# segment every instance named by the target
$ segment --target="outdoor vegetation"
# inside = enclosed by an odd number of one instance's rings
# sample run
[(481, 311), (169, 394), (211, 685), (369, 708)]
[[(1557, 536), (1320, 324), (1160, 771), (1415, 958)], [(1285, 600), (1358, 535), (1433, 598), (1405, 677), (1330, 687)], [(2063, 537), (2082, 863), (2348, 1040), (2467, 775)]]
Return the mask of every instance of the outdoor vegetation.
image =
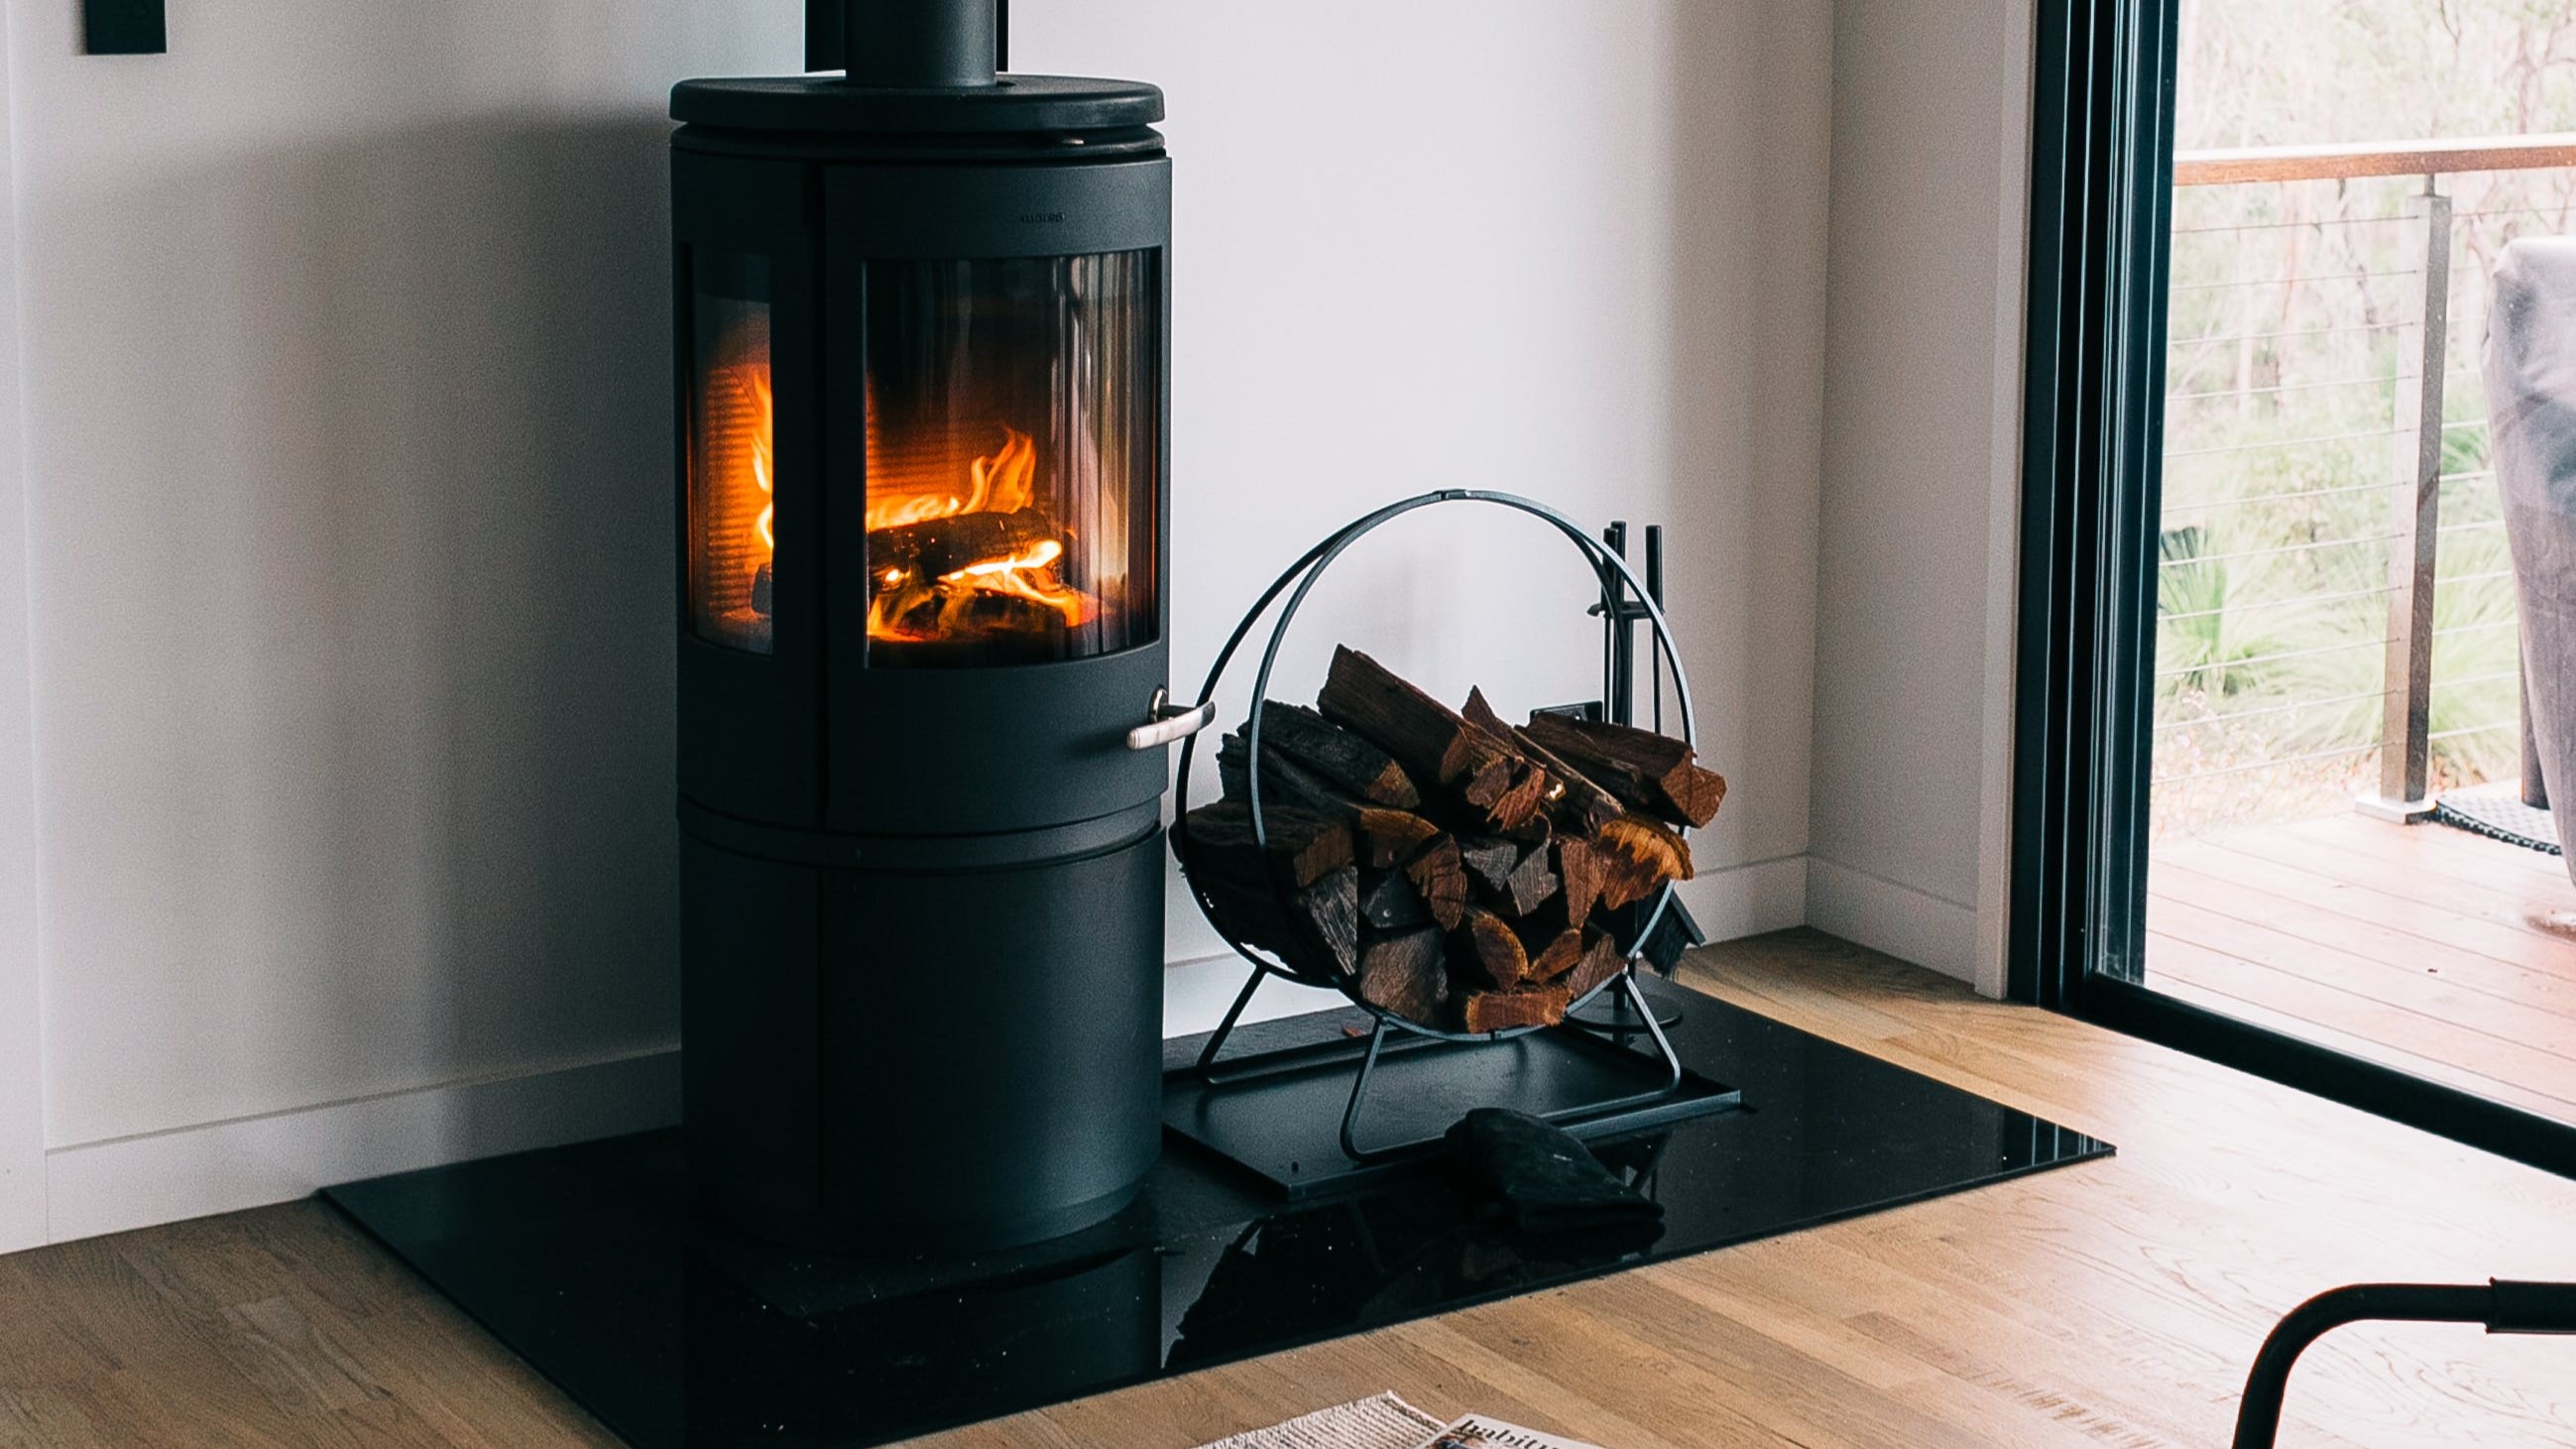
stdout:
[[(2174, 202), (2154, 737), (2154, 828), (2160, 835), (2327, 813), (2377, 786), (2397, 498), (2416, 439), (2398, 436), (2400, 389), (2417, 389), (2423, 287), (2449, 289), (2432, 728), (2436, 789), (2516, 774), (2519, 674), (2513, 591), (2486, 439), (2480, 360), (2490, 271), (2512, 237), (2567, 232), (2576, 216), (2576, 169), (2180, 188)], [(2184, 0), (2178, 150), (2576, 132), (2576, 7), (2563, 0)], [(2427, 226), (2409, 206), (2430, 184), (2452, 200), (2448, 275), (2426, 276)]]

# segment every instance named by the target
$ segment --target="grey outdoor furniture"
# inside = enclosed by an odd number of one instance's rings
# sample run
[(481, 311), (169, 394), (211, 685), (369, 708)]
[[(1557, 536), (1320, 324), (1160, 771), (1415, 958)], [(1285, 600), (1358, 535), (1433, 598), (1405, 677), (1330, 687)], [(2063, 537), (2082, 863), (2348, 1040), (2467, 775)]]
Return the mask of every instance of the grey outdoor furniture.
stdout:
[[(2562, 842), (2576, 841), (2576, 238), (2536, 238), (2510, 242), (2497, 266), (2484, 363), (2493, 462), (2502, 498), (2519, 599), (2525, 694), (2532, 748)], [(2576, 855), (2570, 855), (2570, 879), (2576, 879)]]

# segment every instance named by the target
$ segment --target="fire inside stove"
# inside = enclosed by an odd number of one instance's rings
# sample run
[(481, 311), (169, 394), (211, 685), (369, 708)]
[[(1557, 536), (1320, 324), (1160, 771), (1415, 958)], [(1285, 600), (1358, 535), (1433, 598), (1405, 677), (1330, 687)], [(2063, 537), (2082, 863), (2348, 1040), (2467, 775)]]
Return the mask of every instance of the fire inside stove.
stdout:
[[(688, 478), (692, 631), (703, 640), (755, 654), (774, 654), (782, 627), (795, 634), (796, 603), (777, 588), (782, 572), (803, 600), (822, 599), (833, 622), (864, 601), (864, 663), (873, 668), (945, 668), (1050, 663), (1116, 652), (1154, 639), (1160, 620), (1154, 592), (1159, 427), (1155, 314), (1160, 301), (1151, 253), (865, 264), (857, 449), (827, 453), (819, 479), (781, 442), (812, 420), (781, 415), (772, 366), (772, 277), (764, 258), (698, 252)], [(816, 545), (798, 531), (813, 517), (861, 537), (821, 540), (823, 554), (865, 570), (809, 582), (797, 573)], [(864, 505), (847, 513), (848, 488), (863, 491)]]
[(1050, 636), (1088, 624), (1098, 616), (1098, 600), (1063, 581), (1068, 544), (1061, 528), (1036, 502), (1038, 451), (1031, 435), (1003, 426), (995, 450), (967, 461), (963, 478), (943, 478), (935, 465), (923, 476), (899, 472), (905, 450), (886, 449), (871, 425), (869, 457), (888, 466), (889, 476), (872, 476), (865, 518), (871, 589), (867, 626), (871, 641), (927, 643), (1000, 635)]

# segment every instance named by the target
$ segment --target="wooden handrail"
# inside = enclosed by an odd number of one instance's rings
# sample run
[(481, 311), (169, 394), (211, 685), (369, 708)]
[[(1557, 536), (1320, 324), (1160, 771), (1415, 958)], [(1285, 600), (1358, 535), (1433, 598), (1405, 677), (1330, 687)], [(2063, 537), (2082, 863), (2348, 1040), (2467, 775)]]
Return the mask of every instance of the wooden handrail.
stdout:
[(2176, 156), (2174, 184), (2179, 187), (2265, 182), (2448, 174), (2576, 166), (2576, 133), (2183, 151)]

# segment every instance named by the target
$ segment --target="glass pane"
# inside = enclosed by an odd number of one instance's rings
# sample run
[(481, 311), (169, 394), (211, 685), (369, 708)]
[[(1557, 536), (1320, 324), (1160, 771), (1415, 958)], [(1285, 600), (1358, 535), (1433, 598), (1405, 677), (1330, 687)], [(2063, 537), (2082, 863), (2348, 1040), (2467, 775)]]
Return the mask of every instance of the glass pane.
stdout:
[(869, 664), (879, 667), (950, 667), (1044, 662), (1100, 655), (1150, 642), (1155, 637), (1158, 296), (1151, 251), (1073, 257), (870, 263), (866, 276), (866, 435)]
[(689, 488), (691, 519), (690, 593), (694, 632), (702, 639), (758, 653), (772, 652), (775, 455), (771, 376), (769, 267), (766, 258), (702, 250), (693, 255), (693, 366), (690, 421)]

